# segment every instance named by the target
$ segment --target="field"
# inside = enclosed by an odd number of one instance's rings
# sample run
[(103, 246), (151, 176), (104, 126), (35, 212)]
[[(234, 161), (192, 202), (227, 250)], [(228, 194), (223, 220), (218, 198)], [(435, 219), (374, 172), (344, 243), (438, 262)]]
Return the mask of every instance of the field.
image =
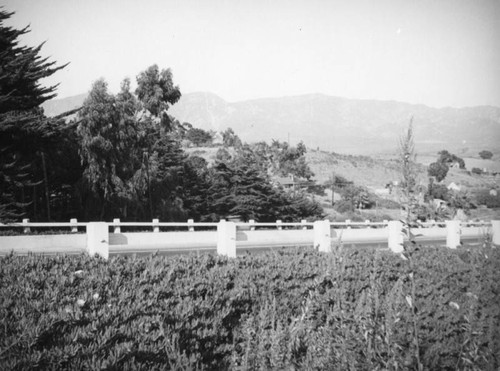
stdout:
[[(0, 259), (0, 369), (103, 369), (108, 370), (195, 369), (218, 370), (276, 369), (339, 370), (414, 370), (419, 362), (426, 369), (452, 370), (459, 369), (497, 370), (500, 366), (500, 250), (486, 246), (472, 251), (464, 247), (457, 250), (422, 248), (409, 260), (385, 251), (337, 247), (332, 254), (321, 254), (311, 249), (288, 249), (230, 259), (209, 255), (167, 258), (155, 256), (145, 258), (117, 257), (106, 261), (82, 255), (77, 257), (9, 256)], [(415, 284), (412, 291), (409, 278), (413, 275)]]

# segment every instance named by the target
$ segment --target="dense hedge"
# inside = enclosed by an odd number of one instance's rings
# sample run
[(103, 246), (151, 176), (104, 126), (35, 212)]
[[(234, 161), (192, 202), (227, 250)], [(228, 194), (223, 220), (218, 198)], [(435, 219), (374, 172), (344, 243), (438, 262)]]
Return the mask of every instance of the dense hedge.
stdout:
[[(305, 369), (328, 370), (416, 369), (411, 313), (408, 300), (408, 262), (389, 252), (349, 248), (327, 255), (310, 250), (289, 250), (257, 255), (247, 255), (230, 260), (212, 255), (144, 258), (118, 257), (106, 261), (82, 256), (76, 257), (10, 256), (0, 259), (0, 369), (121, 369)], [(418, 267), (414, 273), (417, 287), (412, 303), (418, 310), (420, 359), (426, 369), (498, 369), (500, 365), (500, 254), (498, 249), (459, 250), (455, 251), (425, 247), (413, 257)]]

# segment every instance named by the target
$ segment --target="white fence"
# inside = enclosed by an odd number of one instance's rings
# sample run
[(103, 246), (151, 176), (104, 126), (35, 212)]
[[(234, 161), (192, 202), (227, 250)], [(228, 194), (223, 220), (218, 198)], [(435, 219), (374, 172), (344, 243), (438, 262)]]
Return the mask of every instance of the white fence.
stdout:
[[(394, 252), (402, 252), (403, 233), (400, 221), (369, 222), (352, 222), (348, 220), (343, 222), (318, 221), (314, 222), (286, 223), (279, 221), (272, 223), (257, 223), (253, 221), (247, 223), (224, 221), (217, 223), (196, 223), (192, 220), (180, 223), (165, 223), (156, 219), (150, 222), (122, 222), (116, 218), (111, 223), (101, 222), (79, 222), (74, 218), (68, 223), (32, 223), (25, 219), (20, 223), (0, 224), (0, 229), (16, 229), (24, 234), (8, 236), (0, 236), (0, 256), (13, 251), (18, 254), (35, 253), (51, 254), (62, 253), (68, 254), (87, 252), (92, 255), (96, 253), (106, 258), (111, 254), (132, 253), (195, 251), (217, 250), (218, 254), (234, 257), (237, 249), (268, 248), (282, 246), (313, 246), (324, 252), (328, 252), (332, 241), (341, 241), (345, 244), (356, 243), (368, 243), (388, 246)], [(422, 241), (441, 241), (451, 248), (455, 248), (465, 239), (480, 239), (491, 234), (494, 244), (500, 245), (500, 221), (484, 222), (461, 222), (457, 221), (435, 222), (431, 221), (411, 230)], [(57, 231), (53, 234), (34, 235), (39, 229)]]

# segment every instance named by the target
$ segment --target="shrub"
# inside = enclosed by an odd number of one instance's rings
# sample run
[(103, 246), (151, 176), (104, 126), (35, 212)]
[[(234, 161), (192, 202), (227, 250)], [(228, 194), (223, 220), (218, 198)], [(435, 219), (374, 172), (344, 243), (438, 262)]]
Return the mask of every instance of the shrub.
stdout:
[(483, 159), (491, 159), (493, 157), (493, 153), (492, 152), (487, 150), (482, 150), (484, 151), (479, 152), (479, 156)]
[(334, 210), (340, 213), (345, 213), (352, 212), (353, 210), (353, 203), (348, 200), (340, 200), (334, 203)]
[(440, 199), (446, 201), (449, 199), (450, 192), (447, 187), (443, 184), (437, 184), (435, 183), (429, 186), (429, 196), (434, 199)]
[(428, 171), (428, 175), (431, 176), (435, 177), (438, 182), (442, 181), (446, 176), (448, 172), (449, 168), (448, 167), (445, 163), (439, 162), (434, 162), (429, 165)]
[(490, 194), (489, 190), (484, 190), (482, 191), (481, 191), (475, 195), (475, 200), (477, 205), (484, 205), (488, 207), (489, 208), (499, 208), (500, 206), (500, 192), (495, 195)]
[(395, 209), (400, 209), (401, 205), (397, 202), (393, 200), (384, 198), (378, 198), (376, 202), (378, 208)]

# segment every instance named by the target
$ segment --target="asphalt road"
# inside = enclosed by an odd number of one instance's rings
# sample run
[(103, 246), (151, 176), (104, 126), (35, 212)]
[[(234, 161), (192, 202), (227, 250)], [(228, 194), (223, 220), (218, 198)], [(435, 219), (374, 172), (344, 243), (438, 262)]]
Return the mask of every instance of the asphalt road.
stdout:
[[(122, 255), (127, 256), (147, 256), (155, 253), (164, 256), (170, 256), (184, 254), (201, 254), (216, 253), (216, 245), (213, 243), (200, 242), (195, 246), (183, 245), (171, 246), (164, 246), (158, 245), (145, 248), (140, 246), (126, 245), (110, 245), (109, 250), (109, 255), (112, 256)], [(255, 245), (244, 241), (237, 241), (237, 255), (249, 253), (259, 253), (286, 248), (312, 247), (313, 243), (306, 244), (302, 243), (275, 243)], [(378, 240), (356, 240), (343, 242), (343, 246), (356, 246), (368, 248), (388, 249), (387, 239), (382, 239)], [(78, 255), (86, 251), (82, 249), (71, 249), (67, 250), (61, 248), (53, 250), (45, 249), (43, 251), (29, 252), (26, 251), (16, 252), (16, 255), (25, 255), (29, 254), (46, 255), (58, 255), (62, 254), (69, 255)], [(437, 239), (435, 238), (420, 238), (416, 241), (425, 246), (446, 246), (446, 238)], [(478, 237), (462, 237), (462, 244), (470, 246), (482, 246), (483, 240)], [(0, 255), (4, 255), (11, 252), (1, 251)]]
[[(201, 244), (195, 247), (189, 246), (174, 246), (167, 248), (155, 247), (146, 250), (142, 248), (131, 246), (110, 246), (110, 256), (121, 255), (127, 255), (146, 256), (150, 254), (156, 253), (163, 256), (170, 256), (182, 254), (197, 254), (216, 253), (216, 246), (213, 244)], [(262, 245), (254, 245), (243, 242), (237, 242), (237, 255), (242, 255), (248, 253), (259, 253), (286, 248), (312, 247), (313, 243), (307, 244), (288, 243), (290, 244), (277, 243)], [(388, 246), (386, 238), (379, 240), (372, 240), (368, 241), (364, 240), (344, 242), (344, 246), (354, 246), (368, 248), (376, 248), (388, 250)], [(446, 238), (439, 239), (427, 238), (417, 238), (418, 243), (427, 246), (446, 246)], [(483, 242), (481, 238), (474, 237), (462, 238), (462, 244), (470, 246), (480, 246)]]

